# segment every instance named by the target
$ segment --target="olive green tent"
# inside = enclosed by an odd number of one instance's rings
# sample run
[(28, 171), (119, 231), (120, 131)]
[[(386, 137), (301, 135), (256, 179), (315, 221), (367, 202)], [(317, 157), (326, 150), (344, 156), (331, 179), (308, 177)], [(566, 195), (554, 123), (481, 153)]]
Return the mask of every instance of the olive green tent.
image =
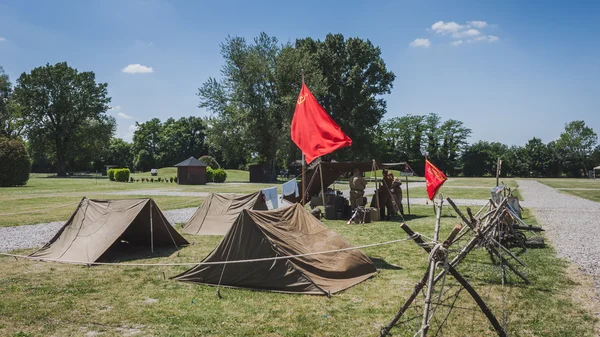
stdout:
[[(275, 260), (229, 264), (201, 264), (173, 278), (185, 282), (272, 291), (277, 292), (323, 295), (336, 293), (355, 285), (373, 276), (377, 271), (371, 260), (359, 250), (347, 250), (321, 254), (300, 256)], [(352, 246), (335, 232), (324, 225), (298, 203), (289, 207), (265, 211), (257, 211), (245, 209), (239, 214), (230, 230), (211, 254), (201, 262), (218, 262), (292, 256), (337, 250)]]

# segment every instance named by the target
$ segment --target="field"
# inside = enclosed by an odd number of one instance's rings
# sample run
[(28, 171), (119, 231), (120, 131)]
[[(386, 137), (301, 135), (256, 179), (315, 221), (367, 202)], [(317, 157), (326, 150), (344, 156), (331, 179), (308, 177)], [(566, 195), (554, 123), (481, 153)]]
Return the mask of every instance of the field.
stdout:
[(600, 202), (600, 179), (535, 179), (548, 186), (558, 189), (560, 192), (577, 196), (594, 201)]
[[(427, 267), (427, 254), (411, 241), (363, 249), (381, 271), (377, 276), (329, 298), (323, 296), (295, 295), (222, 288), (223, 299), (218, 299), (215, 287), (187, 284), (168, 279), (188, 268), (181, 266), (147, 267), (107, 266), (86, 267), (0, 257), (0, 336), (63, 336), (67, 335), (108, 336), (136, 335), (147, 336), (377, 336), (382, 325), (392, 318)], [(497, 318), (502, 321), (502, 296), (504, 292), (509, 336), (593, 336), (597, 321), (590, 303), (592, 285), (590, 279), (581, 275), (565, 261), (557, 258), (552, 247), (528, 250), (519, 256), (527, 264), (526, 273), (533, 285), (526, 286), (510, 273), (503, 293), (498, 270), (482, 250), (472, 255), (458, 268), (490, 305)], [(71, 202), (78, 202), (82, 197), (123, 198), (140, 197), (144, 194), (122, 195), (107, 194), (115, 192), (169, 190), (184, 192), (202, 192), (215, 191), (247, 193), (269, 186), (260, 184), (211, 184), (204, 186), (183, 186), (167, 183), (121, 183), (90, 179), (63, 179), (34, 176), (26, 187), (0, 189), (0, 213), (17, 213), (39, 208), (43, 212), (0, 216), (0, 227), (67, 219), (75, 206), (56, 207)], [(364, 225), (348, 225), (343, 221), (325, 221), (326, 225), (345, 237), (353, 246), (406, 238), (398, 222), (380, 222)], [(449, 318), (445, 336), (495, 336), (481, 312), (472, 310), (475, 304), (464, 291), (457, 303), (459, 307)], [(164, 251), (154, 255), (142, 254), (124, 262), (153, 263), (198, 262), (219, 243), (221, 237), (184, 235), (192, 244), (178, 252)], [(452, 178), (441, 188), (445, 196), (455, 198), (487, 199), (495, 180), (490, 178)], [(411, 206), (412, 216), (405, 221), (413, 230), (431, 237), (435, 218), (431, 206)], [(163, 210), (198, 206), (203, 198), (196, 196), (152, 196)], [(442, 238), (459, 221), (454, 211), (445, 207), (442, 218)], [(535, 217), (526, 210), (524, 216), (527, 224), (536, 225)], [(424, 197), (425, 193), (415, 189), (415, 197)], [(504, 180), (509, 186), (516, 187), (515, 180)], [(31, 253), (34, 249), (15, 252)]]

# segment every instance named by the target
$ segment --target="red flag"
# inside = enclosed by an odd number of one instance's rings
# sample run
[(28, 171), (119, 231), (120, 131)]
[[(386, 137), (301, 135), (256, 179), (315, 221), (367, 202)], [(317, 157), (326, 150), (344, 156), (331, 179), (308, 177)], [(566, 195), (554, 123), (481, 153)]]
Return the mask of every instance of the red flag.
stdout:
[(319, 104), (313, 95), (303, 82), (291, 125), (291, 137), (293, 141), (301, 150), (304, 153), (307, 163), (311, 163), (315, 159), (320, 156), (330, 153), (340, 148), (352, 145), (352, 141), (347, 135), (343, 133), (339, 126), (327, 113)]
[(428, 194), (429, 200), (433, 200), (438, 191), (443, 184), (447, 179), (446, 175), (442, 172), (435, 166), (426, 159), (425, 168), (426, 189)]

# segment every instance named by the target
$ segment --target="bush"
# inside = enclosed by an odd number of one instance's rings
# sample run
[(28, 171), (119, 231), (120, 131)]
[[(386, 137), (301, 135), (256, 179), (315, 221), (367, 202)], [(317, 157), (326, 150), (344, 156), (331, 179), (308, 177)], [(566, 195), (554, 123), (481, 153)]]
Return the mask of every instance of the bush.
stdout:
[(157, 178), (158, 182), (161, 182), (163, 180), (161, 179), (163, 178), (159, 177)]
[(21, 140), (11, 139), (0, 137), (0, 186), (16, 186), (25, 185), (28, 181), (31, 169), (31, 161), (24, 144)]
[(216, 183), (222, 183), (226, 181), (227, 176), (226, 171), (220, 168), (216, 170), (213, 170), (213, 181)]
[(150, 180), (150, 182), (154, 182), (154, 178), (151, 177)]
[(221, 168), (221, 167), (214, 157), (206, 155), (201, 157), (197, 159), (202, 162), (212, 169), (215, 170)]
[(176, 183), (178, 182), (178, 178), (176, 176), (174, 179), (175, 184)]
[(114, 180), (118, 182), (128, 182), (130, 177), (130, 170), (127, 168), (123, 168), (121, 169), (115, 169), (114, 174)]
[(131, 184), (132, 183), (136, 180), (132, 177), (130, 179)]
[(210, 167), (206, 167), (206, 174), (207, 182), (214, 182), (214, 170)]
[(169, 179), (172, 184), (174, 180), (174, 178), (173, 177), (169, 177), (171, 178)]
[(109, 168), (111, 169), (108, 169), (107, 174), (110, 181), (115, 181), (115, 176), (114, 178), (115, 170), (117, 169), (113, 168)]

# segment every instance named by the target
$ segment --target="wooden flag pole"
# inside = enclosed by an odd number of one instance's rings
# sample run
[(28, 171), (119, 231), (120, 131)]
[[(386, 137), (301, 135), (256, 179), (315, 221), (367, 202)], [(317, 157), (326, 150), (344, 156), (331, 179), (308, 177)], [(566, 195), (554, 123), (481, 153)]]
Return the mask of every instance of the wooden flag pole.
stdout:
[[(303, 151), (302, 154), (302, 196), (301, 194), (302, 200), (302, 206), (305, 206), (305, 160), (305, 156)], [(302, 86), (303, 86), (305, 82), (304, 77), (304, 72), (302, 68), (301, 72), (302, 82)]]

